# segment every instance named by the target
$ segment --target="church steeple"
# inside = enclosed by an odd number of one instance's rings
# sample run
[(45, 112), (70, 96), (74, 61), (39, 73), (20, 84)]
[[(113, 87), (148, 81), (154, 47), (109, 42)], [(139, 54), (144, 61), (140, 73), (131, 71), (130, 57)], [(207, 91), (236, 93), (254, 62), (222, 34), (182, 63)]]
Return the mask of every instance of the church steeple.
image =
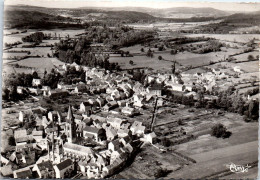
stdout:
[(71, 106), (69, 105), (67, 117), (67, 121), (71, 121), (75, 119), (74, 118)]
[(73, 115), (73, 113), (71, 107), (72, 106), (69, 106), (68, 111), (67, 117), (66, 120), (66, 134), (68, 142), (73, 143), (75, 141), (76, 137), (76, 125), (74, 119), (75, 119)]

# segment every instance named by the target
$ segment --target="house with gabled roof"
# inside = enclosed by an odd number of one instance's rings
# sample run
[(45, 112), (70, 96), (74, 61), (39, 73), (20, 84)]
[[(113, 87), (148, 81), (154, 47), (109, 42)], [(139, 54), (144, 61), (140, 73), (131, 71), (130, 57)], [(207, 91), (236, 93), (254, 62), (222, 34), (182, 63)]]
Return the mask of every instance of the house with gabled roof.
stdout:
[(111, 127), (108, 127), (104, 130), (106, 130), (106, 136), (108, 141), (112, 141), (113, 140), (117, 137), (117, 133), (115, 129)]
[(145, 132), (145, 128), (146, 130), (145, 126), (142, 125), (142, 122), (136, 121), (134, 121), (134, 122), (130, 128), (131, 131), (134, 136), (135, 134), (141, 136), (139, 135), (143, 135)]
[(13, 177), (17, 179), (29, 179), (33, 178), (32, 172), (30, 168), (28, 167), (27, 167), (13, 171)]
[(80, 111), (82, 112), (86, 112), (90, 110), (91, 110), (91, 104), (88, 102), (82, 102), (80, 105)]
[(71, 171), (75, 170), (74, 169), (74, 164), (72, 160), (71, 159), (67, 159), (58, 164), (54, 165), (55, 175), (56, 173), (56, 178), (62, 178), (60, 179), (68, 178), (70, 177), (65, 177), (65, 173)]
[(45, 161), (38, 163), (35, 164), (32, 170), (37, 172), (37, 173), (39, 177), (39, 178), (44, 179), (51, 179), (55, 178), (55, 171), (51, 162), (52, 161), (47, 160), (49, 161)]
[(86, 126), (83, 130), (83, 137), (86, 138), (90, 138), (98, 142), (104, 139), (104, 133), (105, 133), (103, 129), (101, 129), (89, 126)]
[(117, 139), (112, 141), (108, 144), (108, 150), (109, 150), (113, 151), (111, 152), (119, 150), (122, 146), (119, 140)]

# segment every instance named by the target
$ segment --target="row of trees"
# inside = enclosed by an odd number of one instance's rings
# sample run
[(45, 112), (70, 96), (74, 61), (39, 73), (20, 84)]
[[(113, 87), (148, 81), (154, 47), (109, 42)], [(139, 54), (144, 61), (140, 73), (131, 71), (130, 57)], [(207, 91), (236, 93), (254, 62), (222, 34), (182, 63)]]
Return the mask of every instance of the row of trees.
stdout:
[(41, 43), (44, 38), (44, 33), (42, 32), (37, 32), (33, 33), (27, 36), (23, 37), (22, 36), (22, 41), (25, 42), (30, 42)]

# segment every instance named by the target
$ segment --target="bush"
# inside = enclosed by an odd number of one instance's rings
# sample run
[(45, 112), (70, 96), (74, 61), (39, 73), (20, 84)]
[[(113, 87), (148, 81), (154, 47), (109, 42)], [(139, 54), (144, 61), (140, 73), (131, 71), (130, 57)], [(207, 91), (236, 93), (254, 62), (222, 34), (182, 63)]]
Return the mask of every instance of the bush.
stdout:
[(162, 60), (162, 56), (158, 56), (158, 60)]
[(231, 133), (232, 132), (227, 131), (227, 129), (224, 125), (219, 123), (212, 127), (211, 135), (216, 137), (218, 138), (223, 137), (221, 138), (226, 138), (230, 137)]
[(249, 61), (254, 60), (254, 56), (252, 55), (248, 55), (248, 59)]
[(155, 171), (154, 176), (156, 179), (161, 177), (165, 177), (170, 171), (166, 169), (160, 168)]

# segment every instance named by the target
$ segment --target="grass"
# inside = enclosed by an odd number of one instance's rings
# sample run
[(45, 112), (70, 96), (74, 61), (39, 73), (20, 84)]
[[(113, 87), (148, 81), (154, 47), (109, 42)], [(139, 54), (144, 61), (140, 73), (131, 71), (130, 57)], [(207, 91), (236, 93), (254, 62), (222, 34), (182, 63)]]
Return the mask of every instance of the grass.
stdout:
[(254, 38), (259, 39), (260, 39), (260, 35), (258, 34), (189, 34), (184, 36), (191, 37), (201, 37), (201, 36), (214, 38), (225, 41), (239, 42), (246, 43)]
[[(29, 58), (27, 59), (11, 63), (9, 64), (19, 64), (20, 66), (24, 66), (33, 68), (37, 69), (38, 72), (43, 73), (45, 70), (45, 68), (47, 72), (50, 72), (53, 67), (54, 69), (54, 65), (56, 65), (56, 66), (60, 64), (62, 65), (63, 63), (55, 58)], [(18, 72), (19, 70), (24, 68), (15, 68)]]

